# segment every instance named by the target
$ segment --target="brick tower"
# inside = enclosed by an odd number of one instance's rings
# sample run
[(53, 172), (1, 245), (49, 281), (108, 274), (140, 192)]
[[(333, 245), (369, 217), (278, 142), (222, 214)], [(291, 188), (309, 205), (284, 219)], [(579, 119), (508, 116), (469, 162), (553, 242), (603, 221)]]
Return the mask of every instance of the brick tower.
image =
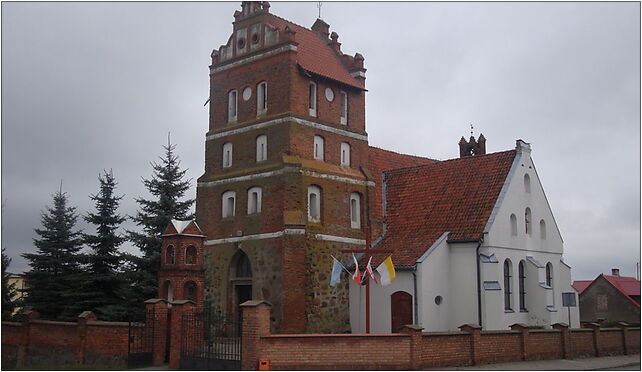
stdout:
[(159, 297), (171, 302), (175, 300), (193, 300), (198, 307), (202, 306), (204, 299), (203, 243), (205, 237), (197, 224), (193, 221), (186, 221), (172, 220), (162, 235), (161, 252), (161, 264), (158, 275), (159, 289)]
[(318, 18), (309, 30), (269, 13), (269, 2), (242, 2), (241, 10), (234, 13), (233, 31), (226, 44), (213, 51), (210, 69), (210, 116), (205, 148), (205, 172), (198, 180), (196, 218), (206, 237), (204, 242), (206, 295), (214, 305), (229, 313), (239, 315), (238, 305), (248, 299), (264, 299), (273, 304), (272, 329), (278, 332), (342, 332), (350, 330), (348, 288), (345, 278), (336, 288), (328, 286), (333, 255), (347, 262), (348, 255), (340, 253), (340, 249), (364, 247), (365, 239), (364, 231), (369, 222), (374, 184), (365, 168), (368, 154), (367, 134), (365, 130), (365, 73), (363, 56), (343, 54), (336, 32), (330, 33), (328, 24)]

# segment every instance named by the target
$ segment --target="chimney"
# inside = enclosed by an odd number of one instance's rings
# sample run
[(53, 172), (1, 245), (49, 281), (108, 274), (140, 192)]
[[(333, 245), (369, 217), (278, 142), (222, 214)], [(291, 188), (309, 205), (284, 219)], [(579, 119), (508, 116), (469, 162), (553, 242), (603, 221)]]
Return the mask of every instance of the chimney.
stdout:
[(618, 276), (618, 277), (620, 276), (619, 269), (620, 268), (612, 268), (612, 276)]

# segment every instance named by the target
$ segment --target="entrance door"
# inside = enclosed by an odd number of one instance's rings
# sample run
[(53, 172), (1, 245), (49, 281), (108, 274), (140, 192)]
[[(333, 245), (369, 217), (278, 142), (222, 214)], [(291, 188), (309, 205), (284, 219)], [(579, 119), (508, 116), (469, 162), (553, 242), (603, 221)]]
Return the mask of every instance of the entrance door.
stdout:
[(412, 295), (406, 292), (400, 291), (391, 294), (391, 331), (396, 334), (401, 326), (413, 323)]

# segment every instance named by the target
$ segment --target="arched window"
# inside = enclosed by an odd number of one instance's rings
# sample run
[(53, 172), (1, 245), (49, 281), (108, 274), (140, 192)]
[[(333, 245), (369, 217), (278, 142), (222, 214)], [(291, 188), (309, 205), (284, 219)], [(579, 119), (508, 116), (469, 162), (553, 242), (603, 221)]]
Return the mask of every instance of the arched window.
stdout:
[(310, 116), (316, 117), (317, 115), (317, 87), (316, 83), (310, 81), (309, 86), (309, 112)]
[(190, 245), (186, 249), (185, 263), (188, 265), (192, 265), (196, 264), (197, 257), (197, 251), (195, 247)]
[(320, 222), (321, 216), (321, 188), (315, 185), (308, 186), (308, 220), (312, 222)]
[(184, 289), (184, 293), (187, 300), (190, 300), (196, 302), (197, 300), (197, 286), (193, 281), (189, 281), (185, 284)]
[(532, 235), (531, 216), (531, 212), (530, 208), (526, 208), (525, 213), (525, 231), (528, 236), (530, 236)]
[(256, 161), (259, 162), (267, 160), (267, 136), (265, 135), (261, 135), (256, 138)]
[(166, 249), (166, 264), (173, 265), (171, 264), (175, 264), (175, 249), (172, 245), (168, 245)]
[(504, 306), (505, 310), (512, 310), (512, 305), (511, 301), (512, 293), (512, 288), (511, 284), (512, 276), (512, 267), (510, 259), (506, 259), (504, 263)]
[(267, 82), (263, 81), (264, 82), (260, 82), (257, 86), (257, 116), (264, 114), (267, 112)]
[(248, 197), (247, 214), (261, 213), (262, 195), (262, 191), (261, 187), (256, 186), (248, 189)]
[(229, 217), (233, 217), (235, 214), (235, 192), (233, 191), (227, 191), (222, 194), (222, 217), (224, 218)]
[(251, 264), (249, 259), (243, 251), (239, 250), (235, 256), (234, 273), (234, 278), (252, 278), (252, 273)]
[(238, 92), (235, 90), (233, 90), (228, 93), (228, 123), (234, 123), (237, 121), (238, 105)]
[(553, 267), (551, 263), (549, 261), (546, 266), (546, 285), (550, 287), (554, 286), (553, 285)]
[(510, 217), (511, 235), (512, 236), (517, 236), (517, 219), (515, 214), (511, 214)]
[(344, 142), (342, 143), (341, 144), (341, 159), (340, 164), (344, 166), (350, 166), (350, 150), (351, 148), (349, 143)]
[(542, 240), (546, 240), (547, 236), (546, 225), (545, 221), (543, 220), (544, 219), (540, 220), (540, 237)]
[(341, 104), (340, 109), (340, 123), (344, 125), (347, 125), (348, 117), (348, 96), (346, 92), (342, 91), (340, 93), (340, 100)]
[(525, 174), (524, 177), (524, 189), (526, 193), (531, 193), (531, 180), (529, 174)]
[(324, 137), (314, 135), (314, 139), (313, 158), (317, 160), (324, 160)]
[(232, 165), (233, 150), (233, 146), (231, 142), (228, 142), (223, 145), (223, 163), (222, 165), (224, 168), (233, 166)]
[(519, 284), (519, 299), (520, 311), (527, 311), (526, 306), (525, 299), (526, 293), (525, 282), (526, 278), (524, 261), (520, 261), (519, 266), (518, 264)]
[(351, 224), (351, 228), (359, 229), (361, 228), (360, 213), (361, 215), (360, 208), (360, 193), (351, 193), (350, 198), (350, 208)]

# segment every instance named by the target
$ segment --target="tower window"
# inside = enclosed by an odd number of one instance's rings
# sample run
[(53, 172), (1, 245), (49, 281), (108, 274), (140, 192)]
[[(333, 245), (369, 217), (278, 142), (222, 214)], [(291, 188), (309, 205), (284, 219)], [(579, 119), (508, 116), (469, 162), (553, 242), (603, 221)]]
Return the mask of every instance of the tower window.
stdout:
[(344, 142), (342, 143), (341, 144), (341, 165), (348, 166), (350, 166), (350, 146), (348, 143)]
[(340, 93), (340, 98), (341, 102), (340, 111), (341, 114), (340, 119), (340, 123), (344, 125), (347, 125), (348, 117), (348, 96), (346, 92), (342, 91)]
[(228, 191), (222, 194), (222, 216), (223, 218), (232, 217), (235, 215), (235, 192), (233, 191)]
[(545, 221), (543, 220), (544, 219), (540, 220), (540, 237), (542, 240), (546, 240), (547, 236), (546, 225)]
[(526, 208), (525, 213), (525, 231), (528, 236), (530, 236), (532, 235), (531, 216), (531, 212), (530, 208)]
[(175, 264), (175, 250), (173, 246), (172, 245), (168, 245), (166, 249), (166, 264), (173, 265), (171, 264)]
[(316, 83), (312, 82), (310, 82), (309, 87), (309, 112), (310, 116), (316, 117), (317, 115), (317, 87)]
[(512, 296), (511, 285), (512, 273), (511, 260), (506, 259), (504, 263), (504, 306), (505, 310), (512, 310), (511, 298)]
[(526, 291), (525, 286), (525, 282), (526, 278), (525, 273), (524, 261), (520, 261), (519, 266), (518, 264), (519, 280), (519, 293), (520, 311), (527, 311), (525, 301)]
[(531, 193), (531, 180), (529, 175), (525, 173), (524, 178), (524, 185), (525, 193)]
[(265, 82), (260, 82), (257, 87), (257, 116), (264, 114), (267, 110), (267, 82), (263, 81)]
[(189, 300), (196, 302), (197, 298), (196, 291), (197, 293), (197, 288), (196, 284), (192, 281), (190, 281), (186, 283), (184, 288), (185, 296), (186, 299)]
[(223, 166), (224, 168), (231, 167), (232, 165), (233, 147), (232, 143), (228, 142), (223, 145)]
[(308, 186), (308, 220), (312, 222), (320, 222), (321, 216), (321, 188), (314, 185)]
[(237, 121), (238, 105), (238, 92), (235, 90), (233, 90), (228, 93), (228, 123), (234, 123)]
[(510, 217), (511, 236), (517, 236), (517, 219), (515, 214), (511, 214)]
[(259, 162), (267, 160), (267, 136), (265, 135), (261, 135), (256, 138), (256, 161)]
[(195, 265), (196, 263), (196, 258), (197, 252), (195, 247), (193, 246), (188, 246), (186, 249), (185, 263), (188, 265)]
[(314, 136), (314, 141), (313, 158), (317, 160), (324, 160), (324, 138), (320, 136)]
[(360, 194), (356, 193), (352, 193), (350, 197), (350, 208), (351, 224), (351, 228), (357, 229), (361, 228), (360, 215), (361, 214), (360, 209)]
[(262, 191), (261, 187), (253, 187), (248, 190), (248, 201), (247, 214), (261, 213)]

